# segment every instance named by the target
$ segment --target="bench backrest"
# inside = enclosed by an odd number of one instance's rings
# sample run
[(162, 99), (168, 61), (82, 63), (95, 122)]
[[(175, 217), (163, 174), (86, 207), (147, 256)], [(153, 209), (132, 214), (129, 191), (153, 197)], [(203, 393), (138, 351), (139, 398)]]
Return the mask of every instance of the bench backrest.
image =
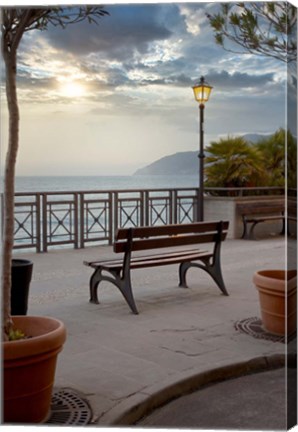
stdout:
[(187, 245), (202, 243), (208, 243), (222, 241), (226, 238), (229, 222), (227, 221), (221, 221), (219, 222), (201, 222), (189, 224), (184, 224), (157, 226), (118, 229), (115, 237), (114, 248), (114, 252), (119, 253), (129, 250), (133, 251)]
[(271, 214), (282, 213), (285, 209), (285, 205), (284, 201), (280, 201), (276, 202), (271, 201), (263, 202), (265, 201), (261, 201), (259, 202), (249, 202), (238, 204), (237, 205), (237, 211), (238, 211), (240, 215), (247, 215), (260, 214), (258, 215), (267, 214)]

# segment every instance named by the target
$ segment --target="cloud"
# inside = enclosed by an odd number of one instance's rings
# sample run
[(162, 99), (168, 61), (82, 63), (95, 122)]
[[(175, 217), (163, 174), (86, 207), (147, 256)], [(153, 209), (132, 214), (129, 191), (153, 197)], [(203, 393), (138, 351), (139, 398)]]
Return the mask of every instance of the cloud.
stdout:
[(49, 29), (45, 34), (47, 39), (51, 45), (57, 49), (69, 52), (75, 55), (85, 55), (96, 52), (101, 54), (105, 58), (111, 58), (123, 61), (128, 58), (132, 58), (135, 52), (143, 54), (147, 52), (151, 42), (166, 39), (170, 37), (171, 33), (164, 25), (158, 22), (158, 5), (107, 5), (106, 9), (111, 14), (98, 21), (98, 25), (90, 24), (86, 22), (70, 26), (66, 29), (54, 28)]
[(274, 73), (270, 72), (261, 74), (251, 74), (240, 72), (231, 73), (224, 71), (218, 72), (214, 70), (209, 70), (207, 79), (211, 81), (209, 82), (220, 88), (223, 90), (227, 90), (251, 88), (261, 88), (270, 84), (274, 82)]
[[(197, 105), (193, 98), (191, 86), (203, 75), (214, 88), (206, 113), (206, 143), (211, 135), (231, 133), (236, 131), (253, 132), (258, 129), (270, 133), (280, 126), (284, 118), (283, 107), (279, 102), (284, 94), (285, 70), (274, 60), (248, 55), (239, 55), (228, 53), (215, 44), (212, 30), (205, 16), (205, 9), (211, 7), (209, 3), (147, 4), (107, 5), (111, 16), (102, 18), (97, 25), (77, 24), (66, 29), (50, 28), (44, 32), (34, 31), (27, 35), (21, 46), (19, 61), (19, 92), (21, 104), (27, 103), (28, 109), (46, 106), (55, 122), (60, 118), (62, 127), (62, 119), (74, 112), (81, 123), (90, 122), (94, 130), (86, 127), (86, 136), (93, 140), (95, 135), (102, 137), (102, 127), (105, 132), (103, 136), (108, 137), (110, 130), (119, 135), (119, 142), (127, 149), (127, 144), (121, 130), (116, 125), (127, 123), (134, 127), (129, 136), (132, 141), (134, 132), (138, 138), (151, 133), (151, 121), (168, 134), (157, 147), (172, 146), (190, 148), (197, 144)], [(67, 98), (61, 88), (63, 82), (78, 83), (86, 89), (85, 93), (76, 98)]]
[[(45, 32), (36, 31), (27, 33), (19, 49), (18, 74), (19, 99), (26, 116), (32, 115), (32, 122), (28, 130), (39, 126), (35, 119), (37, 114), (52, 113), (50, 129), (71, 128), (71, 123), (63, 120), (73, 112), (77, 114), (75, 125), (89, 121), (94, 123), (95, 132), (87, 127), (84, 142), (99, 137), (103, 147), (105, 142), (102, 136), (102, 124), (105, 123), (107, 140), (111, 129), (119, 138), (119, 157), (125, 159), (128, 147), (121, 128), (116, 126), (128, 122), (132, 129), (130, 142), (135, 132), (140, 149), (143, 135), (148, 135), (152, 128), (150, 122), (157, 124), (161, 131), (171, 131), (174, 135), (165, 135), (155, 147), (161, 148), (166, 145), (170, 153), (180, 146), (186, 149), (197, 144), (197, 105), (193, 98), (191, 86), (202, 74), (214, 88), (206, 112), (206, 134), (225, 134), (237, 131), (252, 132), (256, 130), (272, 132), (284, 121), (285, 70), (276, 60), (249, 55), (239, 55), (228, 53), (215, 44), (213, 33), (205, 16), (205, 10), (214, 7), (209, 3), (162, 3), (158, 4), (146, 4), (106, 5), (111, 16), (102, 18), (96, 26), (83, 23), (70, 26), (66, 29), (50, 28)], [(76, 82), (84, 86), (86, 93), (79, 98), (66, 98), (61, 91), (62, 78), (67, 82)], [(32, 141), (42, 135), (41, 131), (29, 136)], [(73, 146), (78, 145), (76, 135), (73, 139)], [(148, 118), (147, 122), (141, 123), (142, 118)], [(291, 107), (290, 116), (294, 112)], [(154, 153), (153, 159), (159, 155)]]
[(198, 5), (185, 5), (183, 4), (179, 6), (180, 12), (180, 13), (184, 18), (187, 32), (191, 34), (192, 35), (196, 36), (200, 34), (202, 30), (202, 26), (207, 22), (204, 9), (202, 9), (202, 6)]

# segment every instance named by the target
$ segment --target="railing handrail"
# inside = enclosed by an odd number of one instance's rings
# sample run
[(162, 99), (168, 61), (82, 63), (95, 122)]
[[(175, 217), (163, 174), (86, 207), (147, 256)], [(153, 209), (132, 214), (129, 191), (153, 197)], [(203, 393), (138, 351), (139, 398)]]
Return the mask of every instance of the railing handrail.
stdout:
[[(187, 191), (196, 190), (199, 188), (195, 186), (193, 187), (179, 187), (149, 188), (117, 189), (102, 189), (80, 190), (72, 191), (74, 190), (51, 191), (30, 191), (16, 192), (15, 195), (17, 196), (40, 195), (56, 195), (79, 194), (118, 193), (154, 192), (173, 191)], [(285, 187), (269, 186), (268, 187), (262, 186), (257, 187), (206, 187), (204, 188), (206, 192), (211, 191), (260, 191), (285, 191)], [(291, 188), (290, 190), (296, 190)]]

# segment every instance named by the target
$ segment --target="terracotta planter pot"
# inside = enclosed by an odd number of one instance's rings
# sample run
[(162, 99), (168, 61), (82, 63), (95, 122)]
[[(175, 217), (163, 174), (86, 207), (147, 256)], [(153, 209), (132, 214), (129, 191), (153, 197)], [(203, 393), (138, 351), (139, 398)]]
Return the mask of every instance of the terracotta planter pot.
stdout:
[(14, 327), (21, 330), (31, 338), (15, 341), (3, 342), (3, 358), (4, 372), (3, 376), (4, 388), (4, 403), (3, 418), (5, 423), (39, 423), (45, 421), (49, 412), (55, 373), (57, 355), (61, 350), (66, 338), (66, 331), (64, 325), (61, 321), (51, 318), (46, 317), (24, 316), (13, 316)]
[(297, 289), (297, 274), (296, 270), (287, 271), (281, 270), (263, 270), (255, 273), (253, 277), (253, 281), (259, 293), (260, 306), (263, 325), (268, 332), (279, 335), (290, 335), (294, 333), (296, 329), (297, 311), (296, 313)]

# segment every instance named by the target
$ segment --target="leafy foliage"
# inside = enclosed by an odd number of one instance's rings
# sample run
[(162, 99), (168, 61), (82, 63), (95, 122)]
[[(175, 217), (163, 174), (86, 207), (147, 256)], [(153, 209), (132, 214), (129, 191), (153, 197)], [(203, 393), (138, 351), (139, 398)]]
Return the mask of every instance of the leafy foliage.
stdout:
[[(242, 137), (220, 139), (218, 142), (211, 142), (210, 146), (206, 149), (209, 155), (206, 159), (206, 187), (233, 187), (284, 186), (286, 175), (288, 180), (288, 187), (293, 188), (297, 188), (297, 140), (290, 132), (281, 128), (270, 136), (261, 140), (257, 144), (252, 144), (248, 142)], [(285, 160), (287, 157), (287, 173)]]
[(245, 49), (241, 53), (249, 53), (276, 58), (284, 62), (294, 62), (297, 58), (297, 46), (296, 33), (297, 17), (296, 8), (288, 2), (244, 2), (232, 3), (227, 3), (221, 4), (221, 11), (213, 15), (207, 14), (210, 24), (214, 31), (216, 43), (229, 51), (238, 52), (227, 46), (227, 41), (232, 42), (232, 45), (237, 45)]
[(1, 25), (2, 39), (2, 47), (4, 51), (11, 51), (16, 50), (24, 33), (31, 30), (37, 29), (42, 30), (46, 30), (49, 24), (64, 28), (68, 25), (78, 23), (87, 19), (91, 23), (97, 23), (97, 19), (110, 14), (100, 6), (84, 6), (75, 8), (76, 7), (28, 8), (4, 8), (2, 11), (2, 21)]
[(252, 146), (242, 137), (237, 137), (233, 138), (229, 137), (228, 138), (219, 140), (219, 142), (212, 142), (207, 149), (209, 155), (206, 159), (206, 167), (205, 171), (207, 179), (206, 184), (207, 187), (234, 187), (257, 186), (259, 185), (264, 174), (263, 170), (263, 166), (261, 162), (261, 156), (257, 148)]
[(257, 143), (257, 147), (262, 155), (264, 167), (266, 170), (266, 186), (284, 186), (285, 172), (285, 152), (286, 134), (284, 129), (280, 129), (269, 137), (263, 139)]
[(25, 334), (20, 330), (19, 329), (13, 330), (15, 329), (10, 329), (9, 331), (8, 340), (10, 341), (14, 341), (18, 340), (25, 339), (27, 338)]

